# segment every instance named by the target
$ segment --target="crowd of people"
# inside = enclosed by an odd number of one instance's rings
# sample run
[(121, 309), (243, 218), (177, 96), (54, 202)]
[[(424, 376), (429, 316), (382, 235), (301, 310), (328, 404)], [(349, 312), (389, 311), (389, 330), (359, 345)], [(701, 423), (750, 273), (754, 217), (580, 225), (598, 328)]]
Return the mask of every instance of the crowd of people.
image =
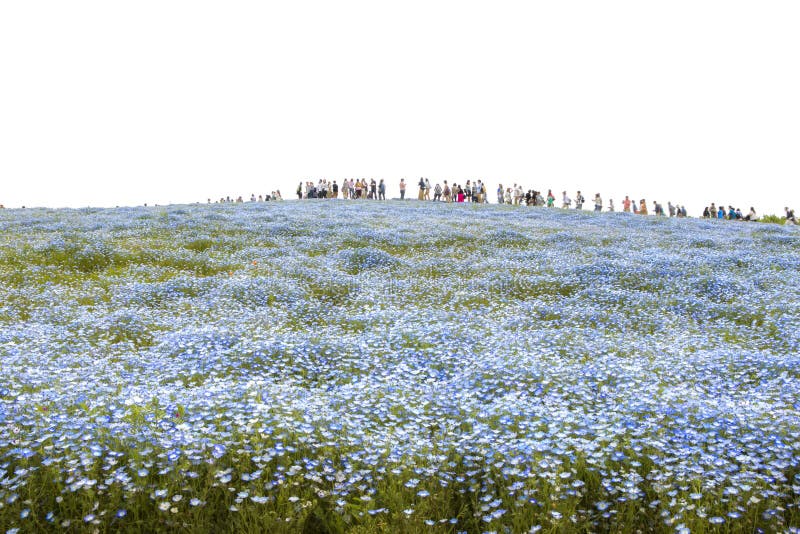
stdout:
[[(344, 179), (340, 185), (336, 180), (330, 181), (323, 179), (316, 183), (309, 181), (304, 183), (299, 182), (296, 192), (298, 199), (311, 199), (318, 198), (322, 199), (331, 198), (339, 198), (340, 194), (343, 199), (362, 199), (385, 200), (386, 189), (386, 185), (383, 179), (377, 181), (373, 178), (369, 182), (365, 179)], [(404, 192), (401, 185), (401, 194)]]
[[(259, 195), (251, 194), (249, 201), (252, 202), (278, 201), (282, 199), (280, 191), (276, 190), (271, 192), (271, 194)], [(213, 203), (243, 203), (244, 199), (241, 195), (234, 199), (229, 196), (226, 197), (222, 197)], [(211, 204), (213, 199), (208, 198), (207, 203)]]
[[(340, 185), (336, 180), (328, 181), (323, 179), (316, 183), (309, 181), (299, 183), (296, 192), (298, 199), (333, 198), (355, 199), (365, 199), (386, 200), (386, 184), (384, 180), (344, 179)], [(425, 201), (489, 203), (489, 197), (486, 185), (480, 180), (467, 180), (465, 184), (449, 183), (445, 180), (432, 186), (429, 178), (421, 177), (416, 185), (418, 189), (417, 200)], [(545, 197), (540, 191), (530, 189), (526, 190), (518, 184), (505, 188), (500, 184), (496, 190), (498, 204), (556, 207), (556, 197), (550, 189)], [(687, 217), (686, 207), (668, 202), (667, 211), (657, 202), (653, 200), (653, 212), (658, 215), (667, 215), (675, 217)], [(638, 202), (631, 201), (627, 195), (622, 203), (623, 211), (641, 214), (648, 214), (647, 202), (643, 199)], [(586, 201), (581, 191), (577, 191), (574, 200), (574, 209), (582, 210)], [(573, 207), (573, 199), (563, 190), (561, 202), (561, 208), (568, 209)], [(604, 210), (602, 197), (598, 192), (593, 199), (594, 211), (599, 212)], [(408, 184), (404, 178), (399, 181), (400, 200), (405, 200)], [(613, 200), (609, 199), (606, 210), (612, 212), (616, 210)]]
[[(312, 181), (300, 182), (296, 190), (297, 199), (326, 199), (331, 198), (381, 200), (386, 200), (386, 183), (384, 179), (351, 179), (342, 180), (341, 185), (335, 180), (320, 179), (316, 184)], [(432, 186), (430, 179), (421, 177), (417, 185), (417, 199), (423, 201), (489, 203), (486, 185), (480, 180), (466, 180), (466, 184), (449, 183), (445, 180)], [(504, 188), (500, 183), (496, 191), (497, 204), (534, 206), (554, 208), (557, 202), (551, 189), (545, 195), (534, 189), (526, 190), (519, 184)], [(737, 207), (712, 204), (702, 212), (702, 218), (709, 219), (744, 221), (755, 221), (759, 218), (753, 206), (746, 215)], [(688, 217), (685, 206), (668, 202), (666, 211), (658, 201), (652, 201), (652, 213), (659, 216)], [(627, 194), (621, 204), (623, 212), (645, 215), (650, 213), (646, 199), (634, 201)], [(587, 201), (579, 189), (572, 199), (565, 190), (561, 195), (560, 208), (582, 210)], [(614, 212), (616, 208), (612, 198), (605, 207), (600, 193), (596, 193), (591, 203), (595, 212), (607, 211)], [(263, 195), (250, 194), (249, 202), (282, 201), (280, 190)], [(797, 225), (798, 222), (793, 209), (785, 207), (785, 223)], [(241, 195), (235, 198), (229, 196), (218, 199), (214, 203), (241, 203), (246, 201)], [(408, 183), (401, 178), (399, 183), (400, 199), (405, 200)], [(212, 199), (208, 198), (207, 202), (211, 205)], [(5, 207), (0, 203), (0, 210)]]
[[(344, 179), (340, 184), (335, 180), (320, 179), (316, 184), (312, 181), (299, 182), (296, 192), (298, 199), (323, 199), (332, 198), (382, 200), (386, 200), (386, 182), (382, 179), (378, 180), (374, 179)], [(440, 183), (432, 184), (429, 178), (421, 177), (417, 183), (417, 199), (421, 201), (488, 203), (489, 197), (486, 184), (479, 180), (467, 180), (464, 184), (450, 183), (445, 180)], [(545, 196), (541, 191), (531, 189), (527, 190), (517, 183), (508, 188), (499, 183), (496, 192), (496, 200), (498, 204), (551, 207), (557, 207), (557, 198), (550, 189)], [(688, 216), (685, 206), (677, 203), (667, 202), (666, 210), (661, 203), (653, 200), (649, 209), (646, 199), (632, 200), (626, 195), (620, 204), (623, 212), (644, 215), (651, 214), (680, 218)], [(739, 208), (719, 206), (713, 203), (704, 209), (702, 218), (747, 221), (756, 221), (758, 217), (753, 206), (746, 215)], [(572, 198), (566, 191), (562, 192), (560, 205), (561, 209), (573, 209), (582, 210), (587, 201), (579, 189)], [(601, 194), (596, 192), (590, 204), (595, 212), (613, 212), (617, 209), (612, 198), (605, 207)], [(400, 178), (399, 185), (400, 199), (405, 200), (409, 183)], [(798, 224), (793, 210), (787, 207), (785, 220), (789, 224)]]
[(755, 209), (752, 206), (748, 214), (744, 215), (741, 209), (730, 206), (729, 205), (727, 211), (722, 203), (717, 209), (715, 203), (711, 203), (711, 206), (705, 207), (702, 216), (703, 218), (712, 219), (739, 220), (752, 221), (758, 219)]

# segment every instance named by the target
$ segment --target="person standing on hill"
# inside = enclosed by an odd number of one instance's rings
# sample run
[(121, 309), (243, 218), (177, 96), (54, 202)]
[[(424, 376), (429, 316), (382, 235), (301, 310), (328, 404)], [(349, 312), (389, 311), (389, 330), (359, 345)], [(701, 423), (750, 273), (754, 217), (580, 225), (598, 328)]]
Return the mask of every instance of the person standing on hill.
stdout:
[(438, 183), (437, 182), (434, 188), (434, 196), (433, 200), (435, 201), (439, 201), (441, 200), (442, 192), (442, 188), (440, 184)]
[(785, 223), (788, 224), (798, 225), (798, 222), (795, 216), (794, 210), (787, 207), (785, 207), (786, 219)]
[(425, 200), (431, 200), (430, 196), (431, 186), (430, 182), (428, 178), (425, 178), (424, 183), (425, 184), (424, 197)]
[(638, 214), (643, 215), (647, 215), (648, 213), (647, 207), (645, 199), (641, 199), (640, 202), (639, 207)]
[(609, 203), (608, 210), (610, 212), (614, 212), (615, 210), (613, 199), (609, 199)]
[(378, 187), (378, 191), (379, 199), (382, 200), (386, 200), (385, 193), (386, 189), (386, 185), (385, 184), (384, 179), (381, 179), (379, 184)]
[(424, 200), (425, 190), (425, 181), (423, 177), (420, 177), (418, 184), (419, 191), (418, 194), (418, 200)]
[(594, 207), (595, 205), (594, 211), (597, 212), (601, 212), (602, 208), (602, 201), (601, 197), (599, 193), (596, 193), (595, 197), (594, 198)]
[(575, 201), (576, 205), (576, 210), (582, 210), (582, 207), (585, 200), (579, 189), (577, 193)]
[(547, 200), (547, 207), (550, 208), (554, 207), (555, 198), (553, 194), (551, 189), (548, 189)]
[(401, 178), (399, 186), (401, 200), (404, 200), (405, 196), (406, 188), (406, 184), (404, 180), (404, 178)]
[(452, 192), (450, 186), (449, 186), (447, 181), (445, 179), (444, 183), (443, 181), (444, 185), (442, 192), (444, 202), (449, 203), (452, 201)]
[(572, 201), (568, 196), (566, 191), (563, 191), (562, 196), (562, 209), (567, 209), (571, 207)]
[(498, 187), (496, 194), (497, 192), (497, 198), (498, 204), (503, 204), (504, 202), (504, 193), (502, 184), (499, 184)]
[(627, 213), (631, 211), (631, 200), (630, 200), (628, 195), (626, 195), (624, 200), (623, 201), (623, 211)]

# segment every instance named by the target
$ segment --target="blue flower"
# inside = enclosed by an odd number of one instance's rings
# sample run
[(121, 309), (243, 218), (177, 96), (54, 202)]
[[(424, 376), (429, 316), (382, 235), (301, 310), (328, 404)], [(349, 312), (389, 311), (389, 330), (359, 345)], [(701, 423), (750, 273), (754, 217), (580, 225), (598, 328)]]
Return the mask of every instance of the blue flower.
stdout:
[(220, 444), (215, 444), (212, 448), (211, 453), (214, 458), (218, 459), (224, 456), (226, 452), (226, 448), (224, 445)]

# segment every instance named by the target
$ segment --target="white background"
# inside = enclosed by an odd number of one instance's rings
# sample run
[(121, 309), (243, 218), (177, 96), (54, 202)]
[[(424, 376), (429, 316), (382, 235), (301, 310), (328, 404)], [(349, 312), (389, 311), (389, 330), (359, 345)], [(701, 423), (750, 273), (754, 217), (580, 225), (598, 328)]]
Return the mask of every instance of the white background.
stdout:
[(781, 214), (785, 204), (800, 208), (800, 9), (798, 1), (557, 1), (535, 2), (407, 1), (265, 2), (147, 1), (8, 1), (0, 2), (0, 202), (8, 206), (100, 206), (204, 202), (209, 197), (265, 194), (277, 188), (291, 198), (300, 179), (371, 177), (388, 179), (388, 196), (396, 196), (400, 176), (415, 184), (419, 177), (460, 182), (479, 177), (488, 183), (492, 201), (498, 182), (573, 194), (578, 188), (590, 199), (597, 191), (619, 203), (623, 196), (684, 203), (694, 216), (710, 201)]

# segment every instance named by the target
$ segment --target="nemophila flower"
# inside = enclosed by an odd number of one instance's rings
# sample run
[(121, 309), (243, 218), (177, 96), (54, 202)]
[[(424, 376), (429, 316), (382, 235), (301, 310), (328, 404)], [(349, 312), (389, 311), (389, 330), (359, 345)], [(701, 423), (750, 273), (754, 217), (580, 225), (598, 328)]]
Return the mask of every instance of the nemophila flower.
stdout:
[[(618, 506), (642, 508), (675, 525), (692, 506), (719, 499), (708, 510), (751, 509), (793, 491), (799, 482), (778, 477), (795, 466), (800, 386), (794, 376), (799, 349), (797, 230), (778, 227), (577, 214), (533, 209), (453, 211), (452, 206), (420, 206), (412, 219), (404, 206), (272, 206), (269, 212), (197, 206), (164, 209), (165, 222), (139, 211), (19, 214), (11, 229), (7, 213), (0, 214), (4, 248), (27, 283), (11, 287), (0, 253), (0, 364), (7, 379), (0, 387), (0, 462), (13, 462), (0, 469), (0, 493), (11, 505), (35, 478), (37, 463), (63, 475), (66, 501), (90, 488), (100, 494), (117, 485), (132, 494), (154, 492), (152, 474), (173, 493), (189, 484), (195, 495), (206, 495), (200, 475), (216, 464), (215, 491), (245, 491), (279, 499), (285, 488), (311, 487), (341, 512), (360, 495), (381, 503), (385, 486), (437, 488), (480, 500), (482, 518), (496, 512), (512, 495), (515, 507), (492, 521), (513, 526), (518, 501), (534, 507), (589, 495), (598, 516), (612, 518)], [(601, 483), (589, 485), (576, 464), (578, 457)], [(554, 527), (572, 518), (551, 516)], [(538, 494), (546, 483), (553, 495)], [(731, 526), (740, 518), (723, 514)]]
[(714, 524), (721, 524), (725, 522), (725, 518), (718, 516), (713, 516), (715, 517), (711, 517), (708, 519), (709, 523)]
[(421, 490), (417, 492), (417, 496), (421, 498), (425, 498), (431, 495), (430, 494), (427, 490)]
[(216, 444), (211, 448), (211, 453), (214, 458), (218, 459), (225, 455), (226, 449), (225, 445), (220, 444)]

